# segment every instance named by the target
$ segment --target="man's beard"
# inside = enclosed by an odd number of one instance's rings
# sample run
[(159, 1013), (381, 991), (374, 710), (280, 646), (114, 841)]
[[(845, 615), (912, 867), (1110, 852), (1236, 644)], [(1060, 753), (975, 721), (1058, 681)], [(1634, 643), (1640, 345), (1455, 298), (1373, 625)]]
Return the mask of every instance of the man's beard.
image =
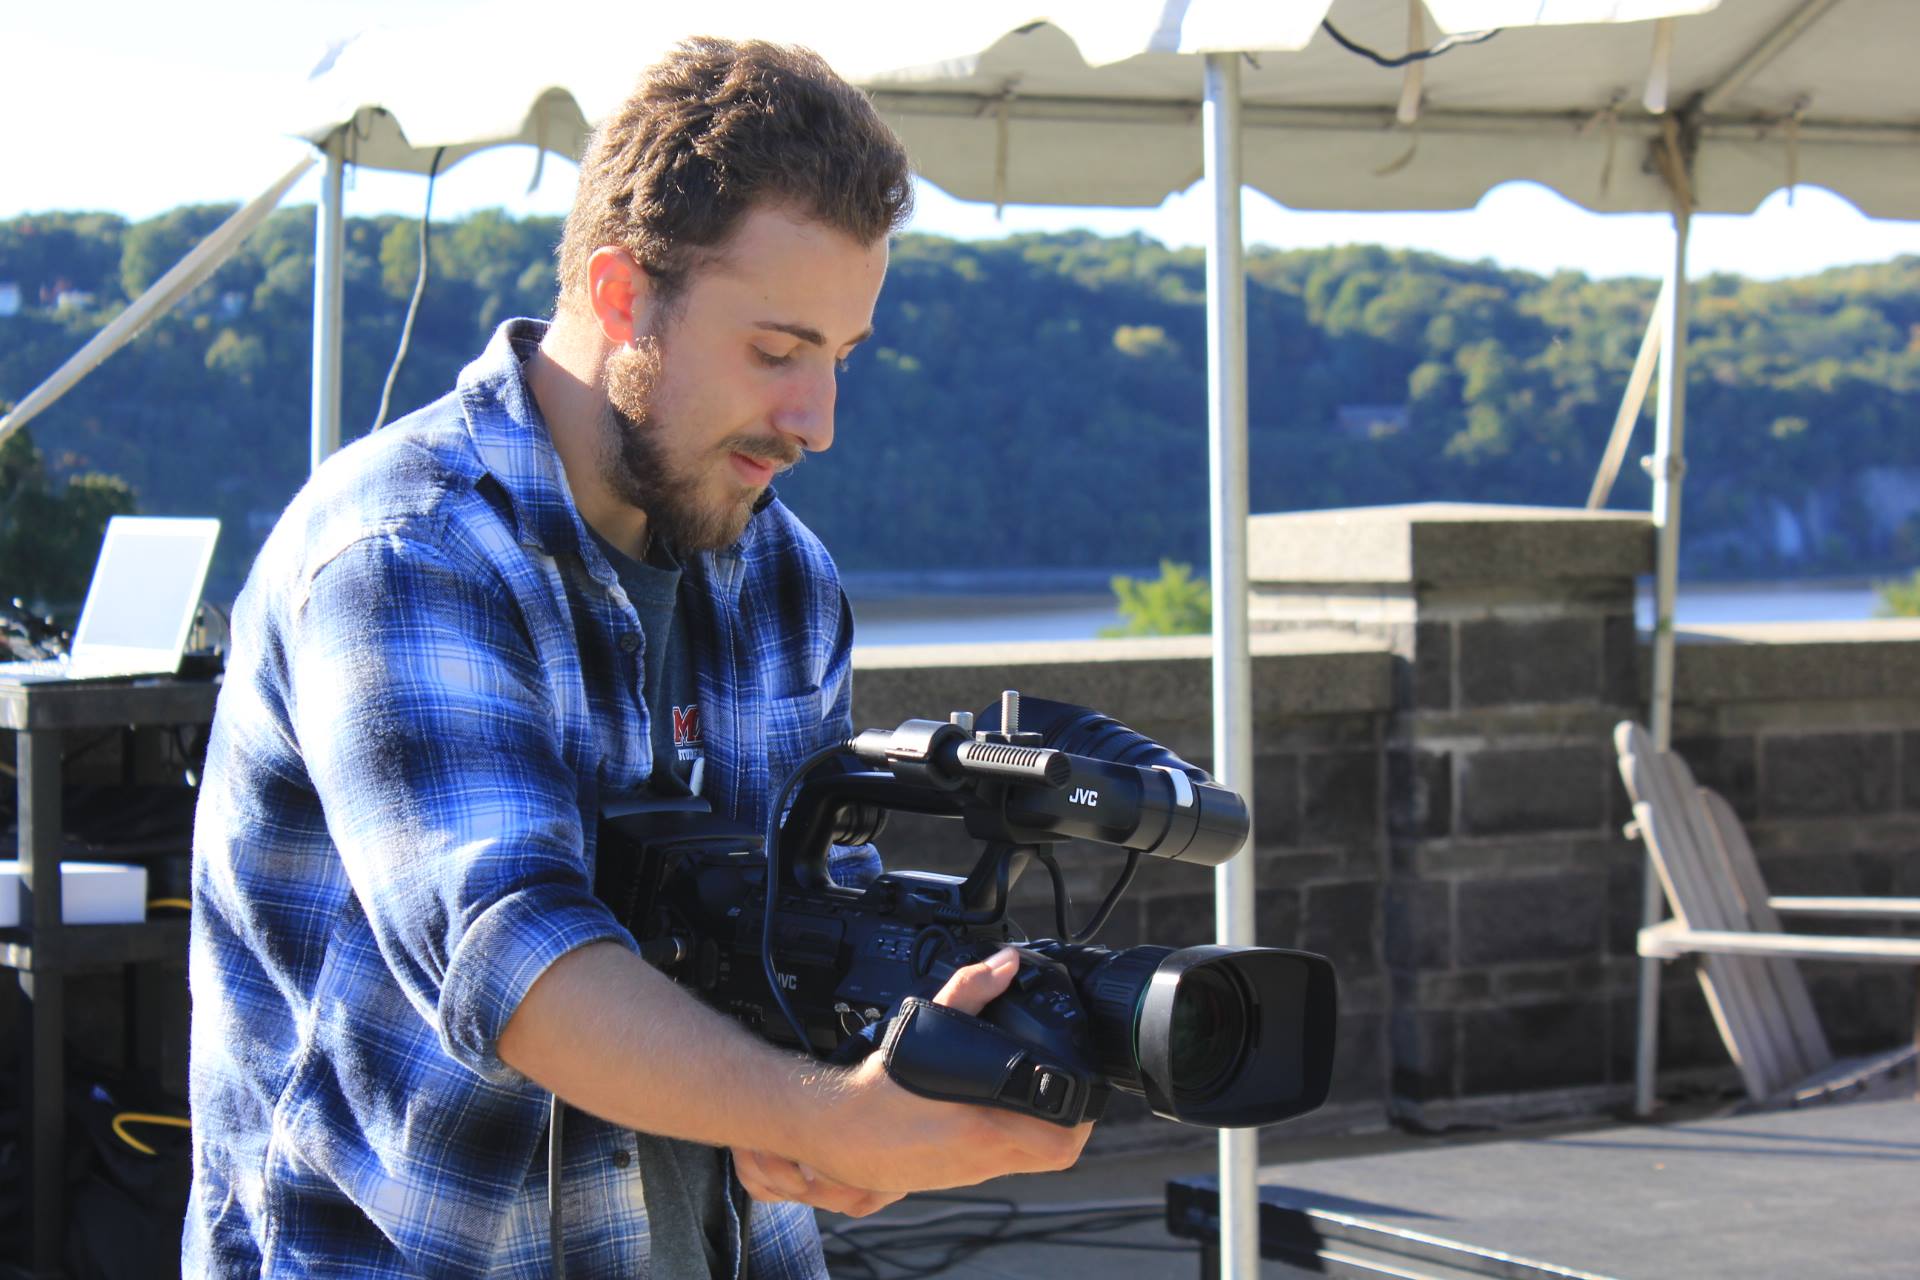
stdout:
[[(763, 490), (740, 486), (736, 495), (716, 501), (702, 499), (701, 488), (713, 482), (706, 469), (683, 471), (668, 461), (660, 435), (672, 429), (652, 412), (662, 364), (659, 343), (650, 337), (611, 353), (606, 366), (606, 403), (602, 416), (602, 438), (599, 465), (602, 481), (626, 503), (647, 513), (650, 535), (678, 551), (690, 552), (728, 547), (739, 539)], [(796, 465), (801, 453), (772, 438), (742, 435), (717, 442), (709, 456), (713, 468), (727, 467), (726, 455), (735, 452), (773, 463), (779, 472)]]

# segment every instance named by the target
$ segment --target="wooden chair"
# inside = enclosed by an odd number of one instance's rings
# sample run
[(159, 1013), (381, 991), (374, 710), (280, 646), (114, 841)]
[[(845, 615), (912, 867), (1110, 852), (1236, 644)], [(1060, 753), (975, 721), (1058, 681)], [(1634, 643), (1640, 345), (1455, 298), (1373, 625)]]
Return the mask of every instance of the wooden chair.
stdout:
[(1920, 1047), (1920, 999), (1916, 1004), (1916, 1044), (1863, 1059), (1835, 1061), (1795, 961), (1824, 959), (1920, 965), (1920, 939), (1805, 935), (1781, 931), (1780, 915), (1920, 920), (1920, 899), (1769, 897), (1741, 822), (1723, 797), (1697, 784), (1681, 756), (1656, 749), (1645, 729), (1630, 721), (1617, 725), (1615, 737), (1620, 769), (1633, 804), (1635, 823), (1627, 830), (1644, 838), (1675, 918), (1639, 931), (1638, 953), (1663, 960), (1700, 952), (1699, 976), (1714, 1018), (1753, 1101), (1788, 1106), (1848, 1087), (1913, 1058)]

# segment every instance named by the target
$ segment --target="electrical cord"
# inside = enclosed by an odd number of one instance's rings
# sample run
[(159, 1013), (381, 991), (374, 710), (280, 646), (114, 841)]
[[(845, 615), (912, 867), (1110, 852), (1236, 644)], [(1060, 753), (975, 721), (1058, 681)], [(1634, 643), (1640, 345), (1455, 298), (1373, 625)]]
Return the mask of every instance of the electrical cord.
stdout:
[(143, 1155), (151, 1157), (158, 1154), (156, 1148), (133, 1136), (128, 1130), (129, 1125), (141, 1125), (190, 1130), (191, 1124), (187, 1117), (164, 1114), (129, 1111), (115, 1113), (111, 1121), (111, 1131), (127, 1146)]
[(108, 742), (118, 739), (123, 731), (116, 727), (92, 737), (82, 744), (62, 752), (61, 760), (63, 765), (68, 764), (92, 752)]
[(1049, 850), (1039, 849), (1035, 855), (1048, 872), (1052, 884), (1055, 927), (1056, 935), (1064, 941), (1072, 935), (1068, 919), (1070, 908), (1070, 897), (1063, 873), (1054, 856)]
[(410, 299), (396, 353), (386, 378), (372, 430), (377, 431), (386, 421), (392, 394), (401, 367), (409, 349), (411, 335), (428, 276), (430, 219), (435, 180), (446, 148), (437, 149), (429, 168), (425, 205), (418, 240), (419, 262), (415, 285)]
[(995, 1247), (1014, 1245), (1039, 1245), (1182, 1254), (1197, 1257), (1200, 1251), (1198, 1245), (1165, 1244), (1090, 1238), (1161, 1218), (1164, 1208), (1061, 1225), (1015, 1230), (1005, 1224), (1011, 1220), (1003, 1219), (996, 1229), (958, 1231), (883, 1244), (842, 1240), (825, 1255), (838, 1273), (865, 1275), (870, 1280), (898, 1280), (939, 1274), (970, 1258)]
[(1323, 19), (1321, 26), (1335, 42), (1349, 51), (1367, 59), (1384, 68), (1395, 69), (1437, 57), (1456, 48), (1485, 42), (1502, 33), (1501, 28), (1448, 36), (1428, 49), (1413, 51), (1401, 56), (1384, 55), (1353, 40), (1344, 34), (1329, 21)]
[(1082, 930), (1072, 935), (1069, 941), (1074, 945), (1083, 945), (1089, 942), (1105, 925), (1121, 898), (1132, 882), (1140, 864), (1141, 855), (1139, 850), (1129, 849), (1126, 863), (1092, 917)]
[(1036, 855), (1050, 875), (1054, 897), (1054, 912), (1056, 931), (1061, 940), (1077, 946), (1087, 944), (1104, 926), (1134, 877), (1140, 862), (1140, 852), (1129, 848), (1127, 862), (1086, 925), (1076, 933), (1069, 925), (1070, 900), (1063, 874), (1052, 853), (1041, 852)]
[[(836, 1273), (872, 1280), (900, 1280), (935, 1275), (984, 1250), (1008, 1244), (1080, 1247), (1198, 1255), (1198, 1245), (1098, 1239), (1106, 1233), (1162, 1218), (1165, 1204), (1152, 1200), (1102, 1201), (1028, 1207), (1005, 1199), (958, 1196), (919, 1196), (917, 1200), (951, 1201), (956, 1207), (905, 1219), (848, 1223), (823, 1232), (823, 1244)], [(954, 1225), (984, 1220), (987, 1225), (955, 1230)]]

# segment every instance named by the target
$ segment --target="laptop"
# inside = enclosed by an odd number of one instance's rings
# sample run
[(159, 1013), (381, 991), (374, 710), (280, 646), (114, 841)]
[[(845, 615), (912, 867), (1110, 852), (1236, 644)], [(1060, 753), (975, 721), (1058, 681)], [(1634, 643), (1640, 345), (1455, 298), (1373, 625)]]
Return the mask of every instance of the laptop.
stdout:
[(0, 683), (72, 681), (177, 673), (197, 611), (219, 531), (217, 519), (115, 516), (110, 520), (68, 656), (59, 659), (0, 663)]

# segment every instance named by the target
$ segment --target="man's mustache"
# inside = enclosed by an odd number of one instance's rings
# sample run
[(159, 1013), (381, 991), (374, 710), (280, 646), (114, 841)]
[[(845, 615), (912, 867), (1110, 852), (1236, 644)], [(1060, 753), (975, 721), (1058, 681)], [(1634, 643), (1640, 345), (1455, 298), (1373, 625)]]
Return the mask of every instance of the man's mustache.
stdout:
[(778, 472), (789, 471), (799, 464), (806, 451), (802, 448), (764, 437), (736, 437), (724, 445), (725, 450), (774, 464)]

